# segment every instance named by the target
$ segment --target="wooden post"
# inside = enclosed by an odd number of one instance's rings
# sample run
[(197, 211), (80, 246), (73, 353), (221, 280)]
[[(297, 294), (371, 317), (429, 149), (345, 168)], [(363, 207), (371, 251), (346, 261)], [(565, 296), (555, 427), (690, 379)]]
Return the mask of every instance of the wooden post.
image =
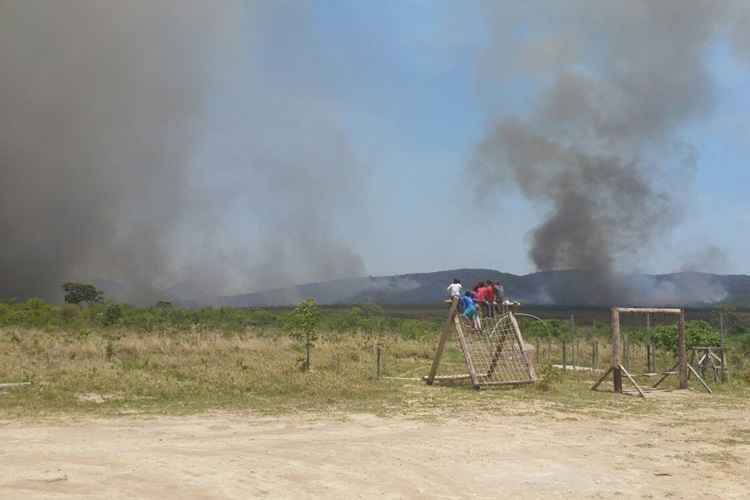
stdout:
[(649, 312), (646, 316), (647, 342), (647, 371), (650, 373), (656, 373), (656, 361), (655, 357), (656, 353), (655, 345), (651, 333), (651, 316)]
[(725, 349), (725, 325), (724, 312), (720, 310), (720, 348), (721, 346), (720, 355), (720, 361), (721, 365), (720, 378), (721, 382), (726, 382), (727, 380), (726, 360)]
[(468, 369), (471, 382), (474, 389), (479, 390), (480, 386), (469, 348), (466, 342), (460, 320), (457, 316), (454, 316), (454, 323), (456, 327), (457, 338), (465, 359), (466, 365)]
[(612, 368), (613, 374), (614, 392), (619, 393), (623, 392), (621, 364), (621, 347), (619, 311), (617, 308), (612, 308), (611, 313), (612, 345)]
[(630, 368), (630, 343), (629, 334), (626, 332), (622, 334), (623, 346), (623, 365), (628, 371)]
[(534, 368), (527, 355), (521, 334), (520, 328), (515, 316), (512, 312), (508, 314), (513, 328), (513, 332), (518, 346), (520, 350), (520, 354), (527, 367), (527, 371), (530, 381), (536, 381), (536, 373)]
[(570, 316), (570, 329), (572, 345), (571, 346), (571, 366), (575, 374), (576, 366), (576, 343), (577, 345), (576, 336), (576, 328), (575, 317), (572, 313)]
[(432, 385), (435, 378), (442, 354), (443, 354), (446, 342), (453, 328), (454, 320), (458, 310), (458, 299), (454, 297), (451, 302), (451, 306), (449, 310), (448, 320), (439, 339), (438, 344), (429, 375), (426, 380), (427, 385)]
[(306, 335), (305, 348), (305, 360), (304, 371), (309, 371), (311, 366), (311, 358), (310, 354), (311, 348), (310, 336), (309, 332), (306, 332), (305, 337)]
[(591, 366), (593, 371), (594, 370), (598, 369), (599, 365), (599, 344), (598, 340), (594, 340), (592, 344), (592, 361)]
[(567, 345), (565, 340), (561, 340), (562, 352), (562, 362), (563, 372), (567, 371)]
[(546, 357), (546, 361), (551, 364), (552, 362), (552, 337), (548, 335), (547, 350)]
[(382, 362), (383, 356), (382, 347), (378, 345), (376, 348), (376, 373), (377, 379), (380, 379), (382, 374)]
[(679, 389), (688, 389), (688, 367), (686, 346), (685, 323), (685, 313), (683, 309), (680, 312), (678, 324), (678, 359)]

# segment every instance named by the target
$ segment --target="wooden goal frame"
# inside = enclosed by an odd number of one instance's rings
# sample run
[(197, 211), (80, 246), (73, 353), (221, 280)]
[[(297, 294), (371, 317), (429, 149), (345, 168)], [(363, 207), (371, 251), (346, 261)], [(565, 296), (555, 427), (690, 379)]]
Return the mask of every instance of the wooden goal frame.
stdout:
[(690, 371), (710, 394), (711, 390), (702, 378), (688, 362), (686, 345), (685, 322), (685, 311), (681, 308), (635, 308), (613, 307), (611, 311), (612, 351), (612, 359), (611, 366), (593, 386), (591, 390), (596, 390), (599, 386), (611, 373), (613, 378), (614, 393), (623, 394), (623, 374), (635, 388), (640, 397), (645, 397), (644, 389), (640, 387), (633, 377), (622, 364), (622, 347), (620, 331), (620, 315), (632, 313), (649, 314), (664, 314), (677, 316), (677, 349), (678, 361), (671, 370), (664, 372), (662, 376), (652, 388), (657, 388), (669, 375), (676, 374), (679, 379), (679, 389), (688, 389), (688, 379)]

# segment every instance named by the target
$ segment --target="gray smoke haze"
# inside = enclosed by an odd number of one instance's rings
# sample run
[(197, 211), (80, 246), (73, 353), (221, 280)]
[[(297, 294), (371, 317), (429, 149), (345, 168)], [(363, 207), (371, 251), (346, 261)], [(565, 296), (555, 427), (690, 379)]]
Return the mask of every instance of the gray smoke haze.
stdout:
[(734, 19), (748, 19), (745, 4), (701, 0), (627, 1), (574, 0), (566, 3), (524, 2), (522, 7), (488, 1), (485, 6), (490, 23), (491, 47), (483, 57), (483, 78), (494, 83), (482, 87), (483, 94), (502, 91), (502, 83), (511, 83), (516, 74), (533, 75), (539, 83), (532, 111), (523, 117), (502, 117), (479, 146), (471, 169), (483, 190), (515, 185), (528, 200), (548, 211), (545, 221), (531, 233), (530, 258), (539, 270), (572, 269), (592, 271), (577, 290), (549, 290), (554, 299), (570, 303), (606, 303), (639, 301), (643, 292), (618, 278), (619, 272), (638, 265), (638, 261), (660, 237), (667, 237), (680, 218), (681, 197), (687, 193), (697, 152), (674, 135), (677, 127), (705, 116), (713, 107), (713, 88), (707, 65), (709, 44), (726, 34), (740, 56), (747, 53), (746, 37)]
[[(162, 288), (174, 285), (197, 295), (256, 289), (308, 280), (364, 275), (363, 261), (346, 246), (338, 228), (342, 205), (352, 217), (363, 212), (365, 169), (351, 155), (334, 106), (326, 102), (316, 91), (314, 39), (308, 4), (296, 2), (209, 2), (194, 0), (78, 0), (74, 2), (0, 0), (0, 296), (59, 298), (60, 283), (66, 280), (111, 279), (127, 283), (131, 301), (151, 302)], [(273, 52), (274, 41), (285, 40), (280, 53)], [(309, 76), (288, 75), (295, 68)]]

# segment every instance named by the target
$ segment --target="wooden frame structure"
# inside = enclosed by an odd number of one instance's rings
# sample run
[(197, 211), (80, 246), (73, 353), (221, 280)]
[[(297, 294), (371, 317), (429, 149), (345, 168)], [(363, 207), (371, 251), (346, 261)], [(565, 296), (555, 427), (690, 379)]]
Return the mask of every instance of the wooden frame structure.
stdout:
[(622, 350), (620, 326), (620, 315), (630, 313), (665, 314), (678, 316), (677, 331), (677, 350), (678, 360), (672, 369), (666, 371), (653, 387), (655, 389), (670, 375), (678, 375), (679, 381), (679, 389), (688, 389), (689, 371), (697, 378), (708, 392), (712, 392), (703, 379), (688, 362), (685, 329), (685, 314), (684, 309), (676, 308), (632, 308), (612, 307), (611, 312), (612, 346), (612, 362), (610, 367), (591, 389), (596, 390), (599, 386), (611, 373), (613, 378), (614, 393), (623, 394), (623, 374), (635, 388), (641, 398), (646, 396), (644, 390), (622, 364)]
[[(513, 347), (521, 358), (521, 362), (525, 369), (526, 378), (515, 380), (497, 380), (497, 375), (501, 370), (502, 357), (508, 353), (503, 351), (502, 343), (493, 346), (492, 353), (486, 360), (486, 372), (478, 373), (476, 360), (473, 359), (471, 344), (464, 331), (458, 310), (458, 301), (453, 299), (449, 312), (448, 319), (439, 340), (434, 359), (429, 374), (422, 379), (430, 386), (436, 382), (453, 383), (470, 381), (474, 389), (479, 390), (481, 386), (494, 385), (514, 385), (532, 383), (536, 382), (536, 374), (527, 354), (518, 322), (511, 311), (505, 313), (511, 325)], [(468, 374), (458, 375), (438, 376), (437, 371), (447, 342), (452, 332), (455, 332), (457, 342), (463, 354)]]

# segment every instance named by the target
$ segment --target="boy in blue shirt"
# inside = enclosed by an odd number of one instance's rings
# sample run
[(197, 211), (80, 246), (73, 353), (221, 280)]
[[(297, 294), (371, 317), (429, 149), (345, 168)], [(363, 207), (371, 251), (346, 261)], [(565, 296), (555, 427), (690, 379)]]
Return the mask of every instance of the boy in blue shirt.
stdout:
[(468, 319), (472, 321), (473, 327), (475, 331), (481, 330), (481, 323), (479, 317), (477, 313), (477, 307), (475, 301), (473, 297), (474, 294), (468, 289), (461, 298), (461, 308), (463, 312), (463, 316)]

